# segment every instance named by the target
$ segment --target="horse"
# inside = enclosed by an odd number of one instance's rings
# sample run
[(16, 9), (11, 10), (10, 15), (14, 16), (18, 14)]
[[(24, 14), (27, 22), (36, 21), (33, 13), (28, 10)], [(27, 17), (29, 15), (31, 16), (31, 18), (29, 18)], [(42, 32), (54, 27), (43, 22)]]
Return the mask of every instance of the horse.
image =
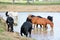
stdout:
[(31, 19), (32, 23), (32, 24), (36, 24), (43, 25), (43, 28), (47, 28), (47, 24), (50, 24), (51, 29), (53, 30), (53, 22), (52, 22), (49, 20), (45, 18), (34, 17), (32, 18), (30, 14), (29, 19)]
[(14, 32), (13, 29), (14, 19), (8, 15), (8, 10), (5, 15), (6, 15), (7, 19), (6, 22), (8, 26), (8, 32), (10, 27), (11, 28), (10, 32)]
[(26, 22), (25, 21), (21, 27), (21, 31), (20, 32), (21, 36), (23, 36), (22, 33), (25, 35), (27, 36), (25, 37), (28, 37), (28, 33), (29, 33), (29, 37), (31, 37), (32, 25), (33, 24), (27, 21)]
[[(31, 19), (29, 19), (29, 15), (26, 20), (27, 21), (31, 22), (32, 23)], [(31, 17), (35, 17), (37, 16), (31, 15)], [(38, 16), (36, 17), (42, 18), (44, 17)], [(38, 23), (36, 26), (37, 27), (38, 27)], [(42, 25), (39, 26), (42, 28)], [(35, 24), (33, 25), (35, 26)]]

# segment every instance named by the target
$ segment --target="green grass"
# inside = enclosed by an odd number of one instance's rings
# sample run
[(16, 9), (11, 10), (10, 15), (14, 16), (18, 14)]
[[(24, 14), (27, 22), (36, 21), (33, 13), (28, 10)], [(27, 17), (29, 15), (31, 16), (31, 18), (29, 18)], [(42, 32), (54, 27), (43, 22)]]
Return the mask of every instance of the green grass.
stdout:
[(5, 28), (5, 25), (1, 20), (3, 20), (1, 17), (0, 21), (0, 33), (4, 32)]
[(34, 3), (34, 5), (59, 5), (60, 3), (60, 2), (38, 2)]
[[(44, 1), (38, 2), (40, 1), (36, 0), (36, 2), (32, 3), (34, 2), (30, 1), (29, 5), (50, 5), (55, 4), (53, 5), (57, 4), (60, 4), (60, 1), (56, 2), (54, 2)], [(19, 0), (15, 0), (15, 4), (22, 5), (27, 5), (27, 0), (22, 0), (24, 1)], [(12, 0), (0, 0), (0, 4), (12, 4)]]
[[(25, 1), (26, 2), (22, 2), (18, 1), (20, 2), (15, 2), (14, 5), (60, 5), (60, 2), (41, 2), (37, 1), (33, 3), (34, 2), (30, 2), (29, 4)], [(0, 4), (14, 4), (11, 2), (5, 1), (7, 2), (0, 2)]]
[(12, 2), (12, 0), (0, 0), (0, 2)]
[(4, 25), (1, 24), (1, 21), (0, 23), (0, 33), (4, 32), (4, 27), (5, 29)]
[(0, 33), (4, 32), (4, 29), (2, 28), (0, 28)]

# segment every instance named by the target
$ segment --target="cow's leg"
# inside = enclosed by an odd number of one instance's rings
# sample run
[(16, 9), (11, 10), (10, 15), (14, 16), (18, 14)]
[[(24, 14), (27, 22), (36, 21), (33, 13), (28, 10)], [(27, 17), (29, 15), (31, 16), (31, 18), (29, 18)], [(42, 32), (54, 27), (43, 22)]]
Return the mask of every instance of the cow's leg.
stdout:
[(36, 24), (36, 28), (38, 28), (38, 24)]
[(9, 30), (9, 26), (10, 28), (9, 24), (7, 24), (8, 26), (8, 32)]
[(22, 33), (24, 33), (24, 29), (25, 28), (21, 27), (21, 31), (20, 32), (21, 36), (23, 36)]
[(23, 36), (22, 33), (23, 33), (21, 29), (20, 33), (22, 37)]
[(42, 28), (42, 25), (39, 26)]
[(28, 32), (27, 30), (25, 34), (26, 36), (27, 38), (28, 36)]
[[(42, 25), (40, 25), (40, 28), (42, 28)], [(38, 24), (36, 26), (38, 29)]]
[(29, 37), (31, 37), (31, 31), (29, 31)]
[(34, 23), (34, 27), (35, 29), (35, 25)]
[(45, 26), (46, 31), (48, 27), (47, 28), (47, 23)]
[(31, 37), (32, 26), (29, 30), (29, 37)]
[(32, 29), (36, 28), (35, 27), (33, 23), (32, 25)]
[(11, 26), (11, 32), (15, 32), (13, 30), (13, 24), (9, 25)]

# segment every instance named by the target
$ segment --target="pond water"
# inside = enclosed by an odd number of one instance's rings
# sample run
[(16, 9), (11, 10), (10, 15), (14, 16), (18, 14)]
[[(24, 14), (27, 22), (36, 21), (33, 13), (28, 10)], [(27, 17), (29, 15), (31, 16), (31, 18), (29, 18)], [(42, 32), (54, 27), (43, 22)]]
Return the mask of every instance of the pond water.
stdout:
[[(53, 18), (54, 28), (52, 32), (50, 29), (50, 25), (48, 25), (48, 30), (46, 31), (42, 31), (40, 28), (40, 26), (38, 26), (38, 30), (36, 27), (33, 31), (32, 29), (32, 38), (36, 39), (37, 40), (60, 40), (60, 12), (17, 12), (18, 14), (18, 25), (16, 26), (14, 26), (14, 30), (15, 32), (19, 32), (20, 34), (20, 29), (22, 24), (27, 20), (25, 19), (29, 16), (27, 15), (33, 14), (31, 15), (41, 16), (45, 18), (47, 18), (47, 16), (53, 16)], [(0, 16), (1, 15), (4, 15), (5, 12), (0, 12)], [(3, 17), (6, 18), (5, 16)], [(2, 13), (3, 14), (1, 14), (1, 13)]]

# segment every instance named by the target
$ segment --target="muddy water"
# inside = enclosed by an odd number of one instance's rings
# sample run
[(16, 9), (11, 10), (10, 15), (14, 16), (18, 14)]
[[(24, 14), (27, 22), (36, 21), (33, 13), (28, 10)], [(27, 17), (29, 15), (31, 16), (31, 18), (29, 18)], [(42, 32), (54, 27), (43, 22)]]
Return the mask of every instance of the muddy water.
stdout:
[(37, 40), (53, 40), (54, 38), (54, 32), (50, 30), (50, 31), (45, 30), (45, 31), (40, 30), (42, 29), (34, 29), (32, 32), (32, 38), (35, 38)]

